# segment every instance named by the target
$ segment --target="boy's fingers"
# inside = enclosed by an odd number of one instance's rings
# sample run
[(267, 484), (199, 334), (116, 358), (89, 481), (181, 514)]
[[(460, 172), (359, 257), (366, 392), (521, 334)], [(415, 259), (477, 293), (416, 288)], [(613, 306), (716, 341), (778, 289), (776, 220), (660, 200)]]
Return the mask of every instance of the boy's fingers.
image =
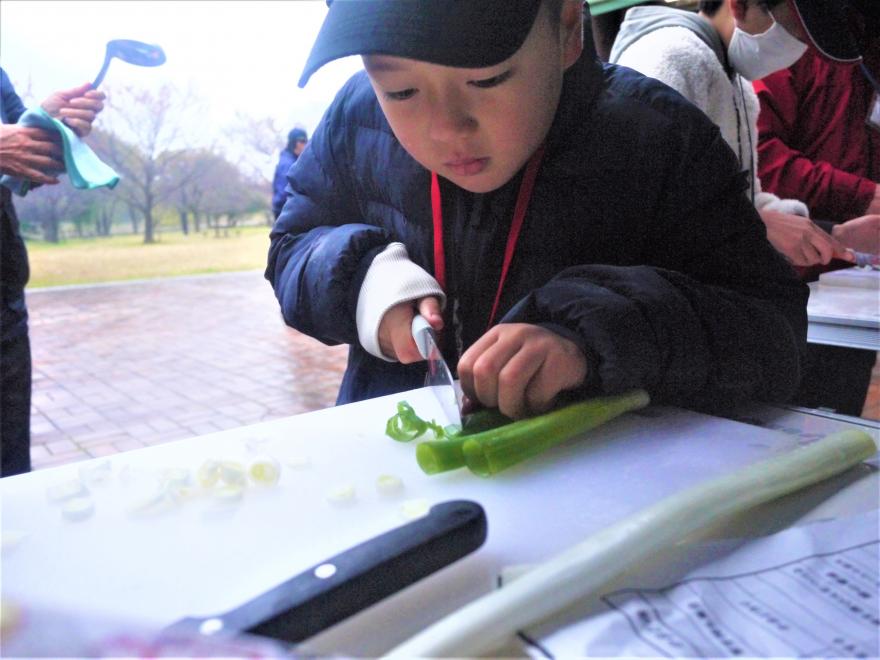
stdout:
[(444, 324), (439, 300), (433, 296), (428, 296), (420, 300), (418, 304), (418, 311), (428, 322), (435, 331), (442, 330)]
[(419, 352), (410, 330), (409, 324), (403, 331), (399, 326), (392, 334), (392, 342), (394, 351), (397, 358), (402, 364), (410, 364), (424, 360)]
[[(534, 389), (533, 385), (538, 378), (543, 361), (540, 355), (522, 348), (511, 357), (503, 367), (498, 377), (498, 406), (502, 413), (514, 419), (519, 419), (527, 416), (533, 411), (528, 396), (529, 390)], [(542, 401), (542, 393), (536, 389), (533, 396), (538, 407)]]
[[(499, 381), (502, 371), (522, 346), (521, 342), (512, 337), (502, 341), (495, 341), (473, 364), (473, 385), (475, 393), (480, 402), (489, 407), (500, 407), (499, 395), (500, 391)], [(512, 392), (517, 388), (513, 383), (516, 375), (507, 375), (505, 379), (505, 386)], [(516, 407), (517, 405), (505, 402), (506, 406)], [(504, 414), (510, 414), (503, 409)]]
[(490, 406), (489, 403), (480, 399), (476, 391), (475, 382), (474, 368), (476, 361), (498, 340), (498, 331), (497, 326), (482, 336), (469, 348), (464, 353), (458, 363), (457, 370), (462, 390), (472, 401), (480, 403), (485, 406)]

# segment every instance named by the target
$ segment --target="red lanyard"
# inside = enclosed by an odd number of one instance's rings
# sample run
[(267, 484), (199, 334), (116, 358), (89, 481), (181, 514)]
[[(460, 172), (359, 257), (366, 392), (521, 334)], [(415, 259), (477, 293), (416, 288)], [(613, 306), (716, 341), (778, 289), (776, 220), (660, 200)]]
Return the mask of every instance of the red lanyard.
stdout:
[[(492, 326), (497, 310), (504, 284), (533, 191), (535, 181), (544, 153), (544, 147), (542, 144), (528, 161), (518, 194), (511, 226), (509, 231), (499, 283), (489, 319), (488, 327)], [(435, 277), (442, 289), (446, 292), (446, 276), (443, 231), (442, 208), (438, 175), (432, 171), (431, 190), (431, 198), (434, 238), (434, 263)]]

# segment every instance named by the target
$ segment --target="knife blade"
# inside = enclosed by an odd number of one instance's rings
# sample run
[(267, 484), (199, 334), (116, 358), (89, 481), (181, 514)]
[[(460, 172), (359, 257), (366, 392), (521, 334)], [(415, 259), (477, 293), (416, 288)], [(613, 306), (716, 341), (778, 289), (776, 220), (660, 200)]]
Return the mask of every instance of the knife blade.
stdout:
[(460, 387), (453, 379), (451, 372), (439, 348), (435, 331), (421, 314), (416, 314), (413, 318), (411, 329), (413, 338), (421, 355), (428, 361), (428, 371), (425, 381), (425, 386), (431, 388), (434, 394), (439, 401), (449, 423), (461, 426), (462, 422), (462, 409), (463, 399)]
[(854, 250), (848, 250), (854, 255), (855, 261), (855, 265), (859, 267), (869, 267), (875, 270), (880, 270), (880, 255), (865, 252), (861, 252)]
[(187, 617), (165, 628), (160, 637), (229, 636), (244, 633), (259, 635), (294, 643), (306, 639), (459, 559), (480, 547), (487, 538), (487, 520), (480, 504), (466, 500), (454, 500), (433, 505), (427, 515), (372, 538), (306, 570), (229, 612), (204, 618)]

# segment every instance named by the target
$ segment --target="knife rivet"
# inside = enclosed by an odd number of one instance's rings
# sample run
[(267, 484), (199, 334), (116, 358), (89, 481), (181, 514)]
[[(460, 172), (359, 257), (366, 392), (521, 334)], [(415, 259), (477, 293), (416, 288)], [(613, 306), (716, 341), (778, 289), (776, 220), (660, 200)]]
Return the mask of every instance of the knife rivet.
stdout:
[(314, 571), (315, 576), (321, 579), (325, 579), (329, 578), (335, 574), (337, 570), (336, 566), (332, 564), (326, 563), (317, 567)]
[(199, 628), (199, 632), (203, 635), (208, 636), (216, 633), (223, 629), (224, 625), (222, 620), (218, 618), (211, 618), (202, 622)]

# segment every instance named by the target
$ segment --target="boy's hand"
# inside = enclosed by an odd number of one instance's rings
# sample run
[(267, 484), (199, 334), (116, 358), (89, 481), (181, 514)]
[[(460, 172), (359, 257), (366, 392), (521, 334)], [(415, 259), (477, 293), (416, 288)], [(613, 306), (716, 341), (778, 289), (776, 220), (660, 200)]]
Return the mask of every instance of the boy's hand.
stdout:
[(60, 119), (80, 137), (86, 136), (91, 130), (91, 125), (97, 115), (103, 108), (104, 93), (91, 87), (91, 83), (86, 83), (70, 90), (57, 91), (44, 100), (41, 106), (52, 118)]
[(583, 352), (571, 341), (545, 328), (529, 324), (501, 324), (492, 328), (465, 352), (458, 364), (458, 373), (464, 394), (488, 407), (498, 407), (503, 414), (515, 419), (546, 411), (560, 392), (577, 387), (583, 383), (587, 374), (587, 363)]
[(385, 313), (380, 323), (378, 336), (380, 348), (385, 356), (396, 359), (403, 364), (408, 364), (420, 361), (424, 359), (419, 352), (412, 335), (412, 319), (416, 313), (422, 314), (436, 332), (443, 328), (443, 320), (440, 308), (440, 302), (436, 297), (430, 296), (417, 301), (407, 301), (394, 306)]

